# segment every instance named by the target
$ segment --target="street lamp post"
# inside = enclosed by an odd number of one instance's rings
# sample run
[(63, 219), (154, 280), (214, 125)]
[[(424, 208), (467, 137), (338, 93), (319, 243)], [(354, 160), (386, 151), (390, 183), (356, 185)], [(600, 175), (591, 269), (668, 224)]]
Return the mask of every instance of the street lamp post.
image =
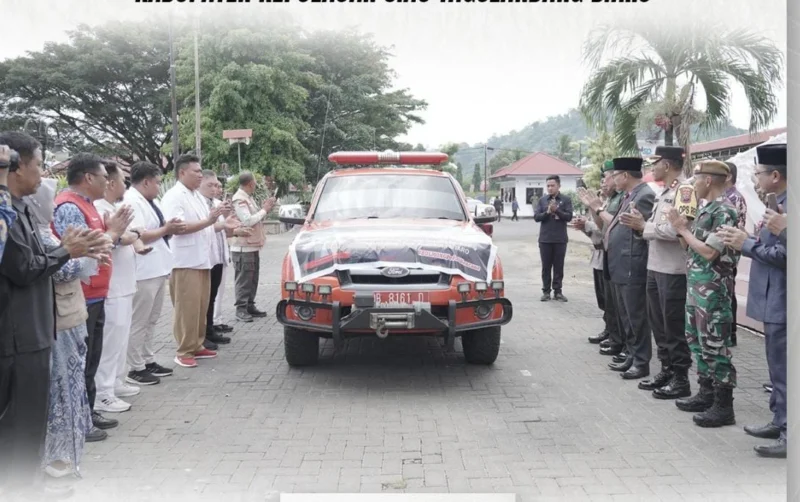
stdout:
[(176, 87), (176, 74), (174, 52), (173, 27), (173, 16), (170, 12), (169, 23), (169, 48), (170, 70), (171, 105), (172, 135), (172, 148), (173, 164), (179, 156), (179, 144), (178, 121)]

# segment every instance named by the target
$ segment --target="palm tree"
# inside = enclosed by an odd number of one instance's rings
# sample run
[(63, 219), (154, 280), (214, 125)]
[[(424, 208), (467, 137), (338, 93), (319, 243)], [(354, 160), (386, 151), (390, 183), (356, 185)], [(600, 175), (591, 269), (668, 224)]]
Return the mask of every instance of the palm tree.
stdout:
[[(638, 24), (629, 26), (604, 26), (592, 33), (584, 46), (584, 60), (592, 66), (592, 74), (582, 91), (580, 109), (590, 126), (604, 131), (612, 121), (615, 139), (621, 152), (628, 153), (637, 152), (636, 132), (641, 113), (649, 106), (657, 108), (656, 124), (664, 130), (665, 144), (673, 146), (676, 135), (680, 145), (689, 146), (690, 125), (697, 124), (704, 131), (716, 130), (729, 123), (729, 104), (733, 83), (744, 88), (750, 107), (749, 130), (753, 133), (768, 126), (779, 109), (775, 90), (784, 83), (782, 75), (784, 56), (771, 40), (742, 29), (715, 28), (705, 25), (700, 29), (681, 29), (645, 26)], [(698, 93), (705, 97), (705, 108), (701, 110), (694, 108)]]
[(564, 161), (572, 163), (574, 159), (575, 148), (576, 144), (572, 140), (572, 139), (568, 134), (563, 134), (558, 137), (554, 154), (555, 156)]

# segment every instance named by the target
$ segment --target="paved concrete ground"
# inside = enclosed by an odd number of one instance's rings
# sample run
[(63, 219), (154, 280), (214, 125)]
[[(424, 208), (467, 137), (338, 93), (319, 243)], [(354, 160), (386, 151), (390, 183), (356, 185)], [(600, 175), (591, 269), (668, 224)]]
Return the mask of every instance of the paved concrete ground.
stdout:
[[(767, 376), (762, 339), (743, 332), (734, 354), (741, 385), (734, 395), (738, 425), (715, 430), (701, 430), (671, 402), (657, 401), (605, 368), (608, 361), (585, 338), (601, 330), (600, 314), (594, 302), (587, 245), (574, 241), (566, 263), (565, 293), (570, 303), (539, 303), (540, 283), (535, 223), (529, 221), (498, 223), (495, 236), (506, 270), (507, 294), (515, 304), (515, 318), (505, 329), (500, 357), (493, 367), (466, 366), (457, 341), (455, 354), (447, 354), (430, 339), (361, 339), (336, 355), (327, 343), (319, 366), (304, 370), (290, 369), (283, 359), (282, 330), (272, 316), (251, 324), (236, 323), (232, 344), (222, 347), (218, 360), (202, 361), (197, 369), (184, 369), (131, 399), (133, 410), (117, 416), (121, 423), (105, 442), (88, 445), (76, 499), (155, 501), (212, 500), (240, 501), (277, 500), (278, 492), (516, 492), (523, 501), (554, 500), (628, 501), (633, 500), (785, 500), (786, 462), (756, 458), (751, 448), (758, 442), (742, 433), (741, 425), (769, 420), (768, 395), (760, 389)], [(279, 264), (292, 235), (273, 236), (264, 252), (258, 304), (271, 312), (278, 297)], [(161, 361), (172, 366), (171, 308), (166, 308), (158, 338)], [(226, 306), (232, 320), (232, 277), (228, 277)]]

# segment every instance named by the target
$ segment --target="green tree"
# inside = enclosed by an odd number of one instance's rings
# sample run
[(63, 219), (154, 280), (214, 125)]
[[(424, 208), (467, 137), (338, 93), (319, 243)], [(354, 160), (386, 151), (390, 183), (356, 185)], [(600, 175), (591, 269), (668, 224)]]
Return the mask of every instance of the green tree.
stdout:
[[(501, 169), (523, 158), (524, 153), (516, 150), (498, 150), (489, 160), (488, 164), (490, 176), (494, 175)], [(499, 189), (499, 182), (495, 180), (490, 180), (490, 189), (495, 190)]]
[[(658, 124), (665, 130), (665, 144), (672, 145), (676, 139), (685, 146), (689, 145), (692, 120), (699, 120), (700, 130), (715, 130), (728, 124), (732, 86), (735, 82), (744, 89), (750, 108), (750, 131), (754, 132), (768, 125), (779, 110), (775, 89), (782, 84), (783, 55), (773, 42), (765, 37), (740, 29), (710, 26), (706, 23), (693, 28), (680, 29), (672, 25), (649, 26), (638, 23), (624, 26), (603, 26), (591, 34), (584, 45), (584, 60), (591, 65), (593, 72), (581, 94), (581, 111), (590, 125), (602, 131), (612, 119), (615, 141), (623, 153), (637, 152), (636, 127), (644, 105), (651, 103), (661, 103)], [(698, 118), (695, 108), (695, 99), (698, 93), (703, 93), (706, 105)]]
[(142, 23), (112, 22), (102, 26), (81, 25), (68, 33), (69, 41), (65, 43), (46, 43), (42, 51), (0, 62), (0, 98), (6, 121), (13, 121), (14, 117), (45, 118), (57, 127), (62, 144), (71, 151), (90, 150), (103, 154), (116, 155), (127, 161), (142, 159), (161, 165), (161, 149), (169, 139), (168, 128), (170, 121), (168, 37), (166, 26), (152, 22)]
[(587, 186), (594, 189), (599, 189), (601, 180), (601, 171), (605, 162), (619, 156), (619, 150), (612, 133), (604, 131), (595, 138), (589, 141), (587, 156), (590, 160), (591, 166), (586, 172), (584, 176), (584, 180)]
[(553, 155), (560, 159), (572, 164), (576, 162), (576, 144), (568, 134), (561, 134), (558, 138), (555, 150), (553, 151)]
[(456, 163), (456, 167), (457, 167), (455, 175), (455, 179), (457, 180), (459, 184), (463, 186), (463, 168), (461, 163)]
[(482, 166), (476, 163), (473, 170), (472, 181), (473, 188), (475, 191), (479, 191), (481, 186), (482, 176)]

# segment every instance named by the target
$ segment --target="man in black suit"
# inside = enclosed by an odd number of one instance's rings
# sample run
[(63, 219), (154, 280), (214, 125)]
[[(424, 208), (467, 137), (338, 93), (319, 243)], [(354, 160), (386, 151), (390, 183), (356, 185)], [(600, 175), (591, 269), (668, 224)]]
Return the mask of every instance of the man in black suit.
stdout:
[(551, 175), (546, 179), (547, 189), (547, 194), (539, 200), (534, 212), (534, 220), (540, 223), (539, 241), (540, 254), (542, 265), (542, 285), (543, 294), (540, 301), (549, 301), (552, 287), (556, 301), (567, 302), (562, 292), (563, 271), (568, 239), (567, 232), (567, 224), (573, 219), (573, 206), (570, 198), (560, 193), (560, 178), (556, 175)]
[(648, 242), (644, 240), (641, 233), (621, 223), (621, 214), (630, 213), (634, 207), (645, 220), (649, 219), (653, 209), (655, 195), (652, 189), (643, 181), (642, 166), (643, 162), (641, 158), (615, 158), (613, 162), (613, 176), (617, 190), (625, 193), (621, 206), (606, 230), (608, 246), (607, 258), (609, 274), (617, 297), (625, 340), (627, 358), (623, 361), (613, 362), (609, 365), (611, 370), (622, 372), (623, 379), (639, 379), (650, 375), (649, 364), (652, 356), (651, 333), (647, 317), (646, 289), (647, 277)]

